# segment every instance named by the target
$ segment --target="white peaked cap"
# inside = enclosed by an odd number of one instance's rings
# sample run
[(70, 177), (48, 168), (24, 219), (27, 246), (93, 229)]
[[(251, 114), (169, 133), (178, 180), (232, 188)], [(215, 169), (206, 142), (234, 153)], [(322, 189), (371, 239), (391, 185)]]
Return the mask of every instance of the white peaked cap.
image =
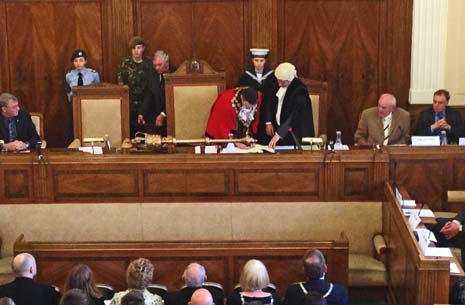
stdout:
[(275, 70), (275, 75), (277, 79), (282, 80), (292, 81), (296, 76), (296, 69), (294, 65), (290, 63), (286, 62), (284, 62), (279, 65)]
[(257, 48), (251, 48), (250, 51), (253, 56), (258, 56), (263, 57), (267, 56), (268, 52), (269, 54), (269, 49)]

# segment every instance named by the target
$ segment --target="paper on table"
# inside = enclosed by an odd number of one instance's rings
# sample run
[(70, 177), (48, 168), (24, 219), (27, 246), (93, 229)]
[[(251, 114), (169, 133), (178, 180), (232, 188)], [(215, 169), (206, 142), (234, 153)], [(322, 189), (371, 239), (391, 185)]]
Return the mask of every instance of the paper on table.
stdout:
[(421, 212), (420, 209), (403, 209), (404, 214), (405, 216), (409, 216), (413, 213), (420, 213), (419, 216), (422, 217), (435, 217), (435, 216), (432, 210), (428, 209), (421, 209)]
[(95, 147), (79, 147), (79, 151), (80, 151), (93, 154), (103, 154), (103, 152), (102, 147), (98, 146), (93, 146)]
[(451, 262), (450, 265), (450, 273), (460, 273), (460, 271), (457, 265), (456, 264)]
[(452, 257), (452, 254), (449, 248), (434, 247), (430, 247), (428, 248), (427, 248), (424, 254), (425, 256), (442, 257)]
[(415, 230), (418, 234), (420, 236), (426, 236), (428, 240), (436, 243), (437, 241), (437, 240), (433, 232), (427, 229), (423, 228), (416, 228)]

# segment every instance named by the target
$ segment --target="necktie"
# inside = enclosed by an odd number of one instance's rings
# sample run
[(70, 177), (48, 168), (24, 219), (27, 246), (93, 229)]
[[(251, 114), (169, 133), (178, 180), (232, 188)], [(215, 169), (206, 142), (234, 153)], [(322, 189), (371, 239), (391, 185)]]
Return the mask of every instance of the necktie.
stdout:
[(388, 122), (388, 119), (384, 119), (383, 121), (384, 129), (384, 138), (383, 145), (387, 145), (390, 133), (389, 132), (390, 122)]
[(83, 82), (82, 74), (80, 71), (78, 74), (78, 86), (82, 86), (84, 85)]
[(17, 140), (16, 126), (14, 120), (16, 119), (14, 118), (8, 118), (8, 124), (9, 134), (9, 138), (10, 142)]

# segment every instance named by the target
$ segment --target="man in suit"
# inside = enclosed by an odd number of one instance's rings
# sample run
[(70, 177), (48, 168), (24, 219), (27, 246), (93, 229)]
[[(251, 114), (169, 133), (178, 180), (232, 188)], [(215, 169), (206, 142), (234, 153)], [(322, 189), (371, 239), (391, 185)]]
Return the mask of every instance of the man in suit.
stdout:
[(139, 112), (138, 121), (139, 124), (153, 123), (158, 127), (166, 126), (166, 107), (165, 88), (164, 73), (172, 73), (176, 71), (176, 67), (169, 64), (169, 56), (163, 50), (159, 50), (154, 53), (152, 63), (154, 68), (149, 71), (147, 78), (147, 85), (144, 92), (143, 101)]
[(315, 292), (321, 294), (326, 301), (328, 305), (347, 305), (348, 303), (347, 294), (345, 288), (340, 285), (327, 282), (324, 278), (327, 268), (322, 252), (316, 249), (309, 249), (303, 257), (303, 264), (304, 270), (308, 281), (290, 285), (286, 290), (284, 301), (283, 305), (303, 305), (306, 297), (310, 292)]
[(40, 138), (28, 112), (20, 109), (18, 100), (14, 95), (7, 93), (0, 94), (0, 107), (1, 111), (0, 120), (0, 139), (4, 141), (3, 149), (9, 151), (19, 151), (29, 149), (35, 147)]
[(433, 105), (432, 107), (421, 112), (418, 120), (414, 134), (420, 136), (429, 136), (440, 135), (441, 131), (446, 130), (448, 143), (458, 143), (458, 139), (461, 137), (465, 137), (465, 127), (459, 111), (458, 111), (447, 106), (450, 98), (450, 94), (447, 90), (441, 89), (435, 92), (433, 96)]
[(302, 137), (314, 137), (314, 132), (313, 119), (311, 102), (309, 96), (308, 90), (301, 80), (297, 78), (295, 66), (286, 62), (280, 64), (274, 72), (278, 82), (279, 88), (275, 95), (274, 99), (270, 101), (269, 109), (265, 117), (266, 127), (266, 132), (268, 136), (272, 137), (268, 144), (269, 148), (274, 148), (279, 140), (280, 145), (293, 145), (295, 144), (290, 131), (293, 131), (298, 141), (301, 142)]
[(186, 268), (182, 276), (185, 282), (185, 287), (178, 291), (174, 293), (169, 295), (167, 303), (170, 305), (187, 305), (195, 293), (203, 287), (203, 289), (209, 291), (210, 297), (213, 298), (214, 303), (222, 305), (224, 302), (224, 293), (220, 289), (216, 289), (212, 287), (208, 286), (203, 286), (205, 281), (207, 278), (205, 267), (197, 263), (190, 263)]
[(381, 145), (404, 144), (408, 144), (409, 140), (410, 126), (410, 116), (408, 112), (400, 108), (396, 108), (396, 98), (391, 94), (385, 93), (380, 96), (377, 107), (368, 108), (362, 112), (354, 138), (356, 144), (361, 145)]
[(61, 295), (54, 287), (46, 285), (35, 283), (33, 279), (37, 272), (36, 262), (33, 256), (28, 253), (21, 253), (14, 257), (12, 265), (12, 268), (15, 275), (15, 280), (7, 284), (0, 286), (0, 297), (7, 297), (12, 298), (16, 305), (59, 305)]
[(451, 219), (445, 218), (438, 218), (436, 224), (431, 227), (431, 231), (434, 233), (437, 240), (437, 247), (457, 247), (461, 249), (462, 262), (465, 262), (465, 238), (462, 227), (465, 221), (465, 210), (461, 210), (455, 217)]

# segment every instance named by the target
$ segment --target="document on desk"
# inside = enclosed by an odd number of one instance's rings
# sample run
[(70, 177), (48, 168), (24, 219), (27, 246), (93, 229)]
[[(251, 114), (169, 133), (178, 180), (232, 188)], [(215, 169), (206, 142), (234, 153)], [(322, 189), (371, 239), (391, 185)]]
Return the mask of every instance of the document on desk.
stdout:
[(419, 214), (420, 217), (435, 217), (435, 216), (432, 210), (428, 209), (403, 209), (403, 212), (405, 216), (409, 216), (413, 213)]
[(425, 228), (417, 228), (413, 231), (416, 231), (420, 238), (420, 236), (422, 236), (426, 237), (427, 240), (431, 241), (436, 243), (437, 241), (437, 240), (433, 232)]
[(450, 273), (460, 273), (460, 271), (458, 267), (455, 263), (451, 262), (450, 265)]
[(92, 154), (103, 154), (103, 150), (102, 147), (98, 146), (93, 146), (95, 147), (79, 147), (78, 150), (84, 152)]
[(434, 247), (430, 247), (428, 248), (427, 248), (424, 254), (425, 256), (432, 257), (453, 257), (451, 250), (448, 248)]

